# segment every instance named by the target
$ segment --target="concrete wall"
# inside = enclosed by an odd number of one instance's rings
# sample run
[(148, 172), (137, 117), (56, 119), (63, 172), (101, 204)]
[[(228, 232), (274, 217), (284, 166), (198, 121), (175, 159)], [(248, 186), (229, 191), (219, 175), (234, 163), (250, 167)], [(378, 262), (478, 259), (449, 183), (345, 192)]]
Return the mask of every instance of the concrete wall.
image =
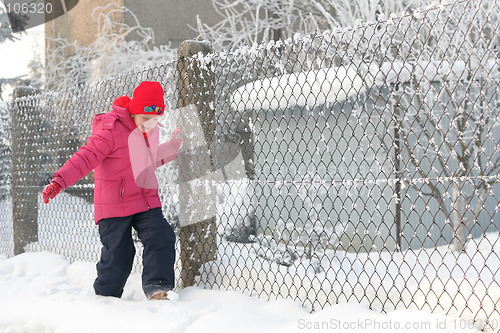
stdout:
[[(308, 223), (326, 229), (335, 229), (343, 250), (358, 252), (387, 250), (392, 251), (397, 249), (395, 170), (394, 128), (391, 109), (374, 108), (372, 103), (363, 96), (359, 96), (357, 106), (349, 101), (336, 103), (330, 106), (320, 105), (311, 109), (301, 108), (254, 110), (253, 119), (255, 137), (256, 209), (257, 233), (275, 235), (279, 224), (285, 224), (287, 231), (300, 229)], [(431, 248), (450, 244), (453, 238), (452, 226), (447, 223), (437, 200), (427, 195), (422, 195), (408, 180), (413, 179), (424, 193), (429, 193), (429, 189), (411, 164), (407, 149), (401, 149), (401, 165), (403, 184), (400, 191), (401, 209), (401, 250)], [(496, 232), (500, 225), (498, 196), (489, 194), (484, 200), (483, 207), (465, 235), (475, 238), (481, 237), (487, 232)], [(417, 147), (414, 152), (427, 178), (446, 177), (430, 148), (426, 151), (425, 137), (420, 145), (416, 145), (416, 139), (423, 135), (420, 126), (414, 122), (408, 140), (410, 147)], [(482, 164), (487, 158), (493, 162), (499, 155), (500, 127), (490, 125), (482, 135), (484, 154)], [(412, 101), (401, 100), (402, 108), (410, 115), (426, 111), (426, 107)], [(446, 100), (441, 105), (432, 105), (435, 114), (444, 114), (446, 119), (455, 112)], [(445, 198), (446, 205), (450, 210), (450, 200), (446, 198), (451, 187), (450, 181), (442, 178), (438, 187)], [(471, 196), (473, 180), (464, 181), (463, 194)], [(446, 160), (447, 168), (452, 171), (457, 169), (457, 162), (453, 157)], [(488, 101), (494, 101), (495, 90), (484, 89), (483, 93)], [(434, 134), (435, 141), (440, 144), (434, 125), (427, 123), (427, 131)], [(500, 193), (500, 183), (495, 183), (489, 193)], [(446, 133), (447, 139), (454, 143), (454, 129)], [(443, 88), (435, 83), (436, 92)], [(477, 178), (477, 170), (470, 175)], [(440, 120), (443, 129), (445, 122)]]
[[(385, 181), (377, 182), (379, 178), (392, 178), (393, 161), (392, 138), (383, 121), (360, 121), (361, 115), (356, 116), (352, 111), (353, 105), (349, 102), (335, 104), (330, 107), (320, 106), (311, 110), (296, 109), (257, 111), (254, 116), (256, 142), (255, 146), (256, 196), (258, 201), (255, 213), (259, 233), (274, 234), (279, 224), (285, 224), (288, 232), (306, 227), (307, 222), (320, 230), (334, 230), (342, 249), (349, 251), (395, 250), (395, 225), (394, 187)], [(373, 113), (369, 117), (383, 117)], [(330, 239), (335, 240), (333, 232)]]

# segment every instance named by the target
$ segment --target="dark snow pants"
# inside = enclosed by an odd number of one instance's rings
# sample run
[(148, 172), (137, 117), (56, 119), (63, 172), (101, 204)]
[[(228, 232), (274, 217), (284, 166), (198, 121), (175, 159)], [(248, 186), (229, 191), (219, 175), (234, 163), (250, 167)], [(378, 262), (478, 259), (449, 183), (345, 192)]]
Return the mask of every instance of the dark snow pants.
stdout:
[(100, 260), (97, 264), (97, 277), (94, 283), (94, 290), (97, 295), (121, 297), (127, 279), (131, 272), (135, 255), (135, 248), (132, 236), (132, 228), (137, 230), (139, 238), (144, 246), (143, 255), (143, 263), (142, 284), (144, 293), (148, 298), (153, 294), (160, 291), (167, 291), (173, 289), (174, 285), (175, 237), (173, 229), (163, 216), (161, 208), (150, 209), (150, 210), (129, 216), (102, 219), (98, 223), (100, 238), (103, 246)]

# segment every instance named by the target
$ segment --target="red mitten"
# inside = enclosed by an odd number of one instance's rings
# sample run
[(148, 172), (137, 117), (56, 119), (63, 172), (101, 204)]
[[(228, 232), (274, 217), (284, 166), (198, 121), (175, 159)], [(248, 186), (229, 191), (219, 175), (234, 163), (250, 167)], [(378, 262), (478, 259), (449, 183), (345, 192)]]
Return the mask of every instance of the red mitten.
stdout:
[(171, 140), (171, 142), (173, 146), (176, 151), (179, 151), (181, 146), (183, 142), (183, 138), (180, 136), (181, 130), (180, 128), (176, 128), (172, 133)]
[(44, 203), (49, 203), (49, 199), (53, 199), (61, 192), (62, 188), (57, 182), (53, 181), (51, 181), (51, 183), (46, 186), (43, 190), (42, 192), (43, 198)]

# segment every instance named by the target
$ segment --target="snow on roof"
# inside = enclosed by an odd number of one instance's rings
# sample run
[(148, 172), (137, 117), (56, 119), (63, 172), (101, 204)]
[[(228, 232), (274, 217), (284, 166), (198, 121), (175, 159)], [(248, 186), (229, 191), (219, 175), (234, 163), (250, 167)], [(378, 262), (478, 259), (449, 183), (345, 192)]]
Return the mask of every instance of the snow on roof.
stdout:
[(282, 75), (250, 82), (236, 89), (231, 95), (231, 107), (239, 112), (250, 109), (257, 110), (283, 109), (295, 106), (315, 106), (327, 103), (339, 102), (366, 92), (367, 88), (379, 87), (385, 84), (400, 82), (408, 82), (412, 78), (418, 81), (423, 80), (428, 82), (439, 81), (451, 81), (464, 80), (470, 71), (476, 79), (492, 79), (499, 76), (499, 59), (490, 59), (482, 64), (476, 64), (475, 68), (469, 68), (463, 60), (457, 60), (453, 62), (443, 61), (420, 61), (416, 63), (411, 63), (402, 61), (384, 62), (380, 67), (373, 63), (369, 65), (350, 65)]
[(332, 101), (342, 100), (360, 93), (365, 90), (362, 77), (357, 72), (353, 66), (349, 67), (335, 67), (305, 72), (294, 73), (253, 81), (238, 88), (231, 96), (232, 108), (239, 111), (243, 111), (246, 109), (283, 109), (294, 105), (301, 106), (312, 106)]

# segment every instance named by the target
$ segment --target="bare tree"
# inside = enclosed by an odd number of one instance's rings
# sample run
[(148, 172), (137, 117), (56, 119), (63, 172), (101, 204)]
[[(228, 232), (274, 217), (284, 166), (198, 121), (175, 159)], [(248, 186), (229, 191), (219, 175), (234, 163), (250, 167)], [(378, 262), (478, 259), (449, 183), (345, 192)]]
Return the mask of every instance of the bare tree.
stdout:
[[(94, 82), (139, 68), (144, 68), (159, 63), (166, 63), (176, 58), (175, 50), (168, 45), (154, 46), (154, 33), (152, 29), (143, 27), (134, 13), (125, 7), (112, 3), (104, 7), (96, 7), (92, 13), (92, 18), (97, 24), (97, 35), (95, 40), (88, 45), (81, 45), (63, 38), (48, 38), (47, 45), (45, 64), (36, 63), (32, 66), (36, 68), (34, 75), (39, 77), (46, 88), (57, 90), (84, 83)], [(134, 23), (129, 25), (122, 22), (117, 22), (114, 18), (128, 15)], [(44, 72), (45, 76), (39, 75), (40, 71)], [(131, 35), (135, 37), (129, 39)]]
[[(393, 119), (400, 137), (398, 141), (403, 150), (399, 157), (407, 169), (401, 171), (413, 180), (410, 185), (417, 189), (419, 196), (428, 196), (434, 199), (444, 217), (445, 224), (451, 227), (453, 251), (463, 251), (470, 231), (484, 209), (488, 196), (493, 194), (493, 185), (499, 182), (500, 164), (500, 154), (497, 147), (498, 137), (494, 137), (500, 123), (499, 115), (500, 99), (498, 84), (500, 77), (498, 58), (500, 6), (494, 2), (475, 0), (464, 2), (459, 2), (439, 10), (431, 10), (398, 23), (406, 28), (398, 35), (391, 36), (392, 45), (397, 47), (398, 51), (391, 65), (393, 71), (399, 73), (399, 79), (394, 81), (394, 88), (388, 101), (395, 110)], [(406, 63), (398, 65), (397, 59), (403, 59)], [(407, 73), (408, 80), (403, 79), (403, 73)]]
[[(14, 20), (19, 26), (24, 26), (26, 19), (24, 16), (13, 13), (10, 14), (10, 19), (4, 7), (0, 5), (0, 43), (7, 41), (14, 41), (19, 40), (19, 35), (26, 32), (22, 31), (17, 35), (13, 33), (10, 27), (10, 20)], [(0, 78), (0, 99), (3, 99), (1, 97), (4, 85), (11, 85), (20, 83), (24, 77), (20, 76), (19, 77), (9, 78)], [(8, 63), (3, 65), (8, 66)]]
[(292, 38), (297, 33), (305, 35), (330, 30), (334, 30), (340, 27), (354, 26), (362, 22), (375, 22), (386, 17), (392, 13), (403, 13), (413, 7), (418, 7), (423, 1), (408, 1), (392, 0), (388, 1), (372, 0), (344, 0), (338, 1), (327, 0), (212, 0), (214, 9), (224, 18), (212, 27), (203, 22), (199, 15), (197, 21), (197, 26), (192, 28), (199, 32), (199, 39), (210, 41), (216, 49), (229, 48), (233, 49), (242, 46), (271, 41), (276, 39), (276, 30), (282, 39)]

